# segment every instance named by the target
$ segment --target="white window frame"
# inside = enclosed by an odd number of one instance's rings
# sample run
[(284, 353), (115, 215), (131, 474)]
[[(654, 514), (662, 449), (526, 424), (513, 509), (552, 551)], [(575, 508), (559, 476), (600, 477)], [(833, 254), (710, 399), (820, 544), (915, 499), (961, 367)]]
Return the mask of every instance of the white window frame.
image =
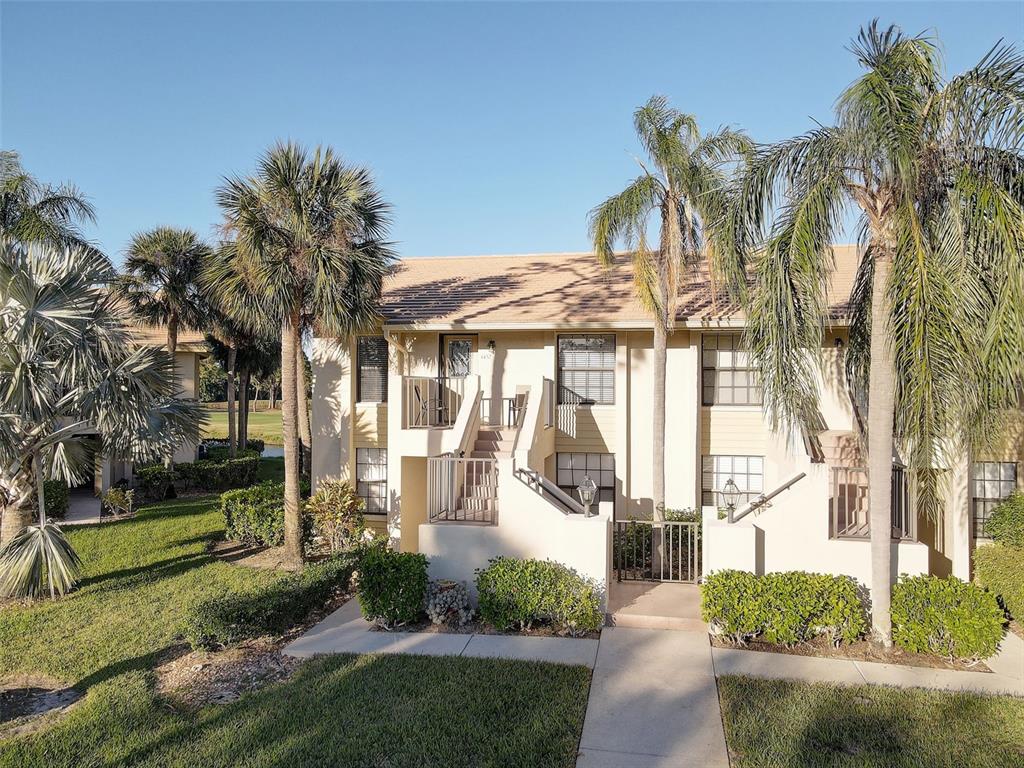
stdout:
[(556, 484), (576, 501), (580, 501), (577, 489), (584, 476), (589, 476), (598, 486), (597, 502), (608, 501), (614, 504), (616, 484), (615, 471), (615, 455), (610, 453), (566, 452), (556, 452)]
[[(742, 334), (737, 332), (702, 333), (701, 364), (701, 403), (707, 407), (740, 407), (761, 406), (763, 399), (763, 390), (759, 381), (759, 373), (751, 361), (749, 353), (742, 345)], [(743, 393), (741, 398), (737, 400), (737, 393)]]
[(738, 506), (742, 506), (760, 496), (764, 490), (764, 457), (759, 455), (741, 455), (707, 454), (702, 456), (701, 479), (701, 498), (702, 506), (723, 507), (724, 503), (722, 492), (729, 478), (733, 479), (740, 492)]
[(368, 515), (386, 515), (388, 507), (387, 495), (388, 491), (387, 478), (387, 451), (383, 448), (356, 448), (356, 494), (364, 500), (365, 508), (364, 513)]
[(971, 517), (972, 531), (975, 538), (984, 539), (990, 538), (984, 529), (994, 509), (1017, 488), (1019, 473), (1018, 463), (1011, 461), (974, 461), (971, 466), (970, 486), (971, 500)]
[[(558, 381), (558, 404), (593, 405), (615, 405), (616, 344), (616, 334), (594, 333), (578, 333), (576, 334), (559, 334), (556, 339), (556, 362)], [(610, 345), (610, 349), (602, 348), (576, 352), (587, 357), (586, 364), (563, 365), (562, 342), (575, 339), (600, 340), (600, 347)], [(586, 380), (585, 392), (578, 392), (576, 388), (566, 385), (566, 372), (571, 376), (582, 374)], [(598, 384), (592, 384), (590, 379), (594, 374), (603, 381)], [(591, 392), (595, 389), (601, 392), (600, 397), (593, 397)], [(610, 356), (610, 365), (599, 360)], [(603, 380), (610, 378), (610, 387), (605, 385)]]
[[(382, 336), (359, 336), (356, 340), (356, 372), (357, 402), (368, 403), (387, 403), (388, 397), (388, 358), (389, 352), (386, 339)], [(371, 341), (379, 344), (382, 343), (384, 356), (383, 363), (382, 391), (380, 399), (367, 399), (364, 393), (363, 376), (363, 368), (372, 368), (376, 370), (379, 364), (372, 364), (364, 362), (362, 344)]]

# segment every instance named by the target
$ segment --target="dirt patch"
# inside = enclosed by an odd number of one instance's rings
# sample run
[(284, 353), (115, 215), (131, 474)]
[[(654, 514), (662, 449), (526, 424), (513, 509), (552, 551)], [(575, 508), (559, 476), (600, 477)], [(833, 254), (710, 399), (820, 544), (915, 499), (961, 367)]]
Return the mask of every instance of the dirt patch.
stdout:
[(157, 692), (181, 709), (195, 709), (211, 704), (224, 704), (235, 700), (243, 694), (289, 678), (302, 661), (285, 655), (281, 651), (281, 643), (270, 638), (259, 638), (219, 651), (195, 651), (156, 667)]
[(82, 694), (74, 689), (63, 686), (48, 678), (37, 676), (23, 676), (16, 678), (11, 678), (0, 684), (0, 737), (9, 737), (31, 733), (40, 729), (51, 720), (62, 715), (81, 698)]
[(537, 626), (528, 631), (501, 631), (490, 625), (477, 620), (471, 621), (461, 626), (447, 625), (436, 625), (425, 619), (418, 622), (406, 624), (387, 630), (375, 626), (369, 631), (415, 632), (433, 634), (464, 634), (499, 635), (533, 637), (570, 637), (596, 639), (600, 637), (600, 632), (593, 632), (572, 636), (565, 632), (560, 632), (549, 626), (543, 625)]
[(912, 653), (896, 647), (886, 649), (876, 644), (864, 640), (834, 648), (825, 638), (817, 638), (809, 642), (796, 645), (791, 647), (753, 640), (740, 647), (720, 636), (711, 635), (712, 646), (723, 648), (734, 648), (741, 647), (747, 650), (801, 656), (841, 659), (893, 664), (926, 668), (981, 672), (992, 672), (982, 661), (972, 665), (957, 661), (926, 654)]
[(284, 547), (262, 547), (246, 545), (233, 541), (222, 540), (212, 542), (210, 546), (210, 552), (218, 558), (234, 564), (256, 569), (294, 571), (301, 570), (301, 566), (297, 566), (286, 557)]

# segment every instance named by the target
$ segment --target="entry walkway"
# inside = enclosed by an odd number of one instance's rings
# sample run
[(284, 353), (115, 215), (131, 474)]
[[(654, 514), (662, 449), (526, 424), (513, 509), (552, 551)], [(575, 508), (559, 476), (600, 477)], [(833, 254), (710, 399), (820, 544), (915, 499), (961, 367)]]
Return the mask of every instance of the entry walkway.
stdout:
[(331, 653), (363, 653), (442, 655), (539, 661), (586, 666), (593, 669), (597, 654), (598, 640), (554, 637), (416, 632), (373, 632), (371, 623), (362, 618), (357, 600), (353, 599), (283, 649), (285, 654), (302, 658)]

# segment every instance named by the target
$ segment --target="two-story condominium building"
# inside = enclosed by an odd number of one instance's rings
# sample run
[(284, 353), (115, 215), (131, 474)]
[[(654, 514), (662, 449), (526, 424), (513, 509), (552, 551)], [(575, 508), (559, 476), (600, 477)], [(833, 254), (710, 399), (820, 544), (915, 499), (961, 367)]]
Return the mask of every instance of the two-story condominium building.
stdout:
[[(500, 554), (560, 561), (604, 583), (634, 577), (691, 581), (711, 570), (730, 567), (760, 572), (795, 569), (849, 574), (867, 584), (870, 568), (865, 464), (856, 439), (858, 412), (845, 385), (842, 358), (848, 336), (849, 296), (859, 257), (855, 246), (837, 246), (820, 388), (823, 422), (817, 435), (773, 433), (763, 414), (758, 376), (742, 344), (743, 316), (724, 298), (715, 296), (706, 274), (690, 278), (681, 294), (675, 331), (667, 339), (666, 506), (699, 510), (704, 522), (699, 541), (691, 525), (636, 544), (626, 520), (652, 517), (652, 323), (635, 298), (630, 260), (606, 271), (588, 253), (407, 259), (385, 283), (381, 330), (345, 340), (316, 338), (313, 355), (313, 481), (333, 476), (352, 481), (366, 503), (367, 517), (401, 549), (429, 555), (432, 575), (473, 582), (474, 570)], [(970, 552), (992, 506), (1020, 482), (1019, 449), (950, 467), (949, 501), (944, 520), (917, 519), (898, 457), (894, 457), (893, 572), (969, 575)], [(597, 499), (587, 515), (578, 490), (585, 476), (595, 483)]]

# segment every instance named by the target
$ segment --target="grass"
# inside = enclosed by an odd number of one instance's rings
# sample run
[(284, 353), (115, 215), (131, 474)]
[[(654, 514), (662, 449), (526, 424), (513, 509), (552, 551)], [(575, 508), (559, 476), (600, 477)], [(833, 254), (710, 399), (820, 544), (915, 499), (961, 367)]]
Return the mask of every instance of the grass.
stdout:
[(573, 766), (585, 709), (590, 674), (585, 668), (461, 658), (391, 657), (334, 657), (306, 662), (292, 680), (242, 697), (236, 702), (191, 713), (174, 711), (154, 691), (154, 669), (166, 655), (183, 652), (177, 636), (185, 608), (195, 600), (271, 584), (284, 574), (246, 569), (215, 559), (206, 552), (207, 542), (222, 535), (223, 528), (215, 497), (169, 501), (141, 509), (136, 519), (69, 529), (69, 537), (86, 564), (82, 587), (61, 601), (0, 607), (0, 667), (3, 676), (44, 675), (84, 691), (84, 699), (66, 715), (35, 734), (0, 741), (0, 766), (54, 768), (85, 765), (204, 766), (356, 765), (379, 766)]
[(830, 768), (903, 768), (938, 767), (1007, 768), (1024, 765), (1024, 699), (967, 694), (864, 686), (852, 687), (724, 676), (718, 681), (726, 733), (734, 768)]
[[(283, 444), (280, 410), (250, 412), (249, 416), (248, 435), (250, 439), (262, 439), (266, 444), (277, 445)], [(204, 407), (205, 419), (203, 429), (203, 436), (208, 438), (221, 439), (227, 439), (227, 411)]]

